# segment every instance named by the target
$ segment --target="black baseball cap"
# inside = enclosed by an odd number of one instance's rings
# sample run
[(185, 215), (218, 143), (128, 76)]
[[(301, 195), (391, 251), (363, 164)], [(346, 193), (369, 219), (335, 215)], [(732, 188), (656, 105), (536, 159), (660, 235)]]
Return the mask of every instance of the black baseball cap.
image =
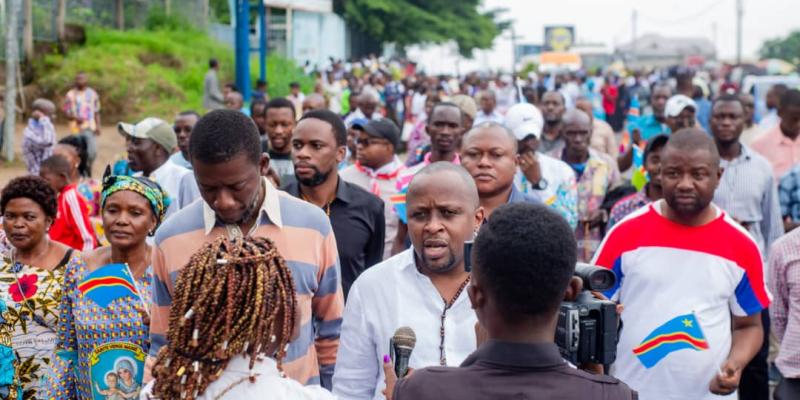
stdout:
[(362, 126), (364, 130), (370, 137), (382, 138), (388, 140), (396, 148), (398, 147), (400, 138), (400, 131), (396, 124), (388, 118), (379, 118), (381, 119), (370, 120), (367, 124)]

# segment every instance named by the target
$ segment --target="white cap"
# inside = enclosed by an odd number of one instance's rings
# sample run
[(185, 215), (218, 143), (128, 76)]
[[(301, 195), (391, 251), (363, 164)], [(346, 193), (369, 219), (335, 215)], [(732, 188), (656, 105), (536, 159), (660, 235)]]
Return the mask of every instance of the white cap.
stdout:
[(517, 140), (522, 140), (531, 135), (539, 139), (543, 128), (544, 122), (542, 114), (534, 105), (527, 103), (518, 103), (509, 108), (505, 116), (505, 126), (512, 131)]
[(665, 117), (676, 117), (687, 107), (692, 107), (696, 112), (697, 108), (697, 105), (692, 99), (687, 96), (680, 94), (670, 97), (668, 100), (665, 107)]

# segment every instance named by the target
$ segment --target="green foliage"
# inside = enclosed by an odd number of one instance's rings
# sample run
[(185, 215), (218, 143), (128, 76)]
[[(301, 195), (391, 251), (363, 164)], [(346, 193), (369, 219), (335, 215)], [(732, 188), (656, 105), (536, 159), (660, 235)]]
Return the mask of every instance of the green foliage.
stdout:
[[(221, 68), (219, 79), (221, 84), (232, 81), (234, 76), (233, 49), (215, 41), (204, 33), (192, 30), (162, 30), (151, 31), (131, 30), (122, 32), (108, 29), (88, 28), (86, 45), (78, 48), (71, 48), (67, 55), (52, 54), (40, 58), (35, 67), (41, 95), (59, 102), (71, 85), (78, 71), (88, 72), (91, 86), (97, 90), (101, 97), (104, 118), (106, 122), (115, 122), (119, 120), (136, 120), (146, 116), (156, 116), (170, 120), (177, 112), (186, 109), (200, 110), (202, 105), (203, 78), (208, 68), (208, 58), (218, 58)], [(287, 94), (289, 81), (299, 81), (304, 90), (313, 89), (313, 79), (304, 76), (292, 61), (275, 57), (268, 57), (268, 78), (271, 96)], [(252, 77), (257, 77), (258, 64), (255, 58), (251, 60)], [(168, 20), (167, 27), (173, 26)]]
[(384, 43), (395, 43), (401, 48), (412, 44), (423, 43), (440, 43), (452, 40), (456, 42), (462, 55), (469, 57), (475, 48), (482, 49), (490, 48), (495, 37), (500, 34), (501, 30), (508, 23), (502, 22), (499, 27), (495, 20), (497, 14), (503, 10), (497, 10), (481, 13), (477, 10), (481, 0), (462, 0), (458, 1), (444, 0), (338, 0), (336, 4), (336, 11), (343, 16), (348, 23), (368, 36)]
[(785, 60), (796, 65), (800, 65), (800, 30), (791, 32), (786, 38), (776, 38), (767, 40), (763, 43), (759, 53), (762, 58), (776, 58)]
[(184, 30), (189, 31), (194, 30), (193, 25), (183, 16), (179, 14), (167, 15), (164, 9), (155, 7), (151, 9), (145, 22), (145, 29), (149, 31), (164, 30), (169, 30), (173, 31)]
[(530, 73), (533, 72), (537, 72), (538, 70), (538, 66), (537, 64), (532, 62), (527, 62), (523, 67), (518, 73), (517, 75), (518, 77), (523, 79), (527, 79)]

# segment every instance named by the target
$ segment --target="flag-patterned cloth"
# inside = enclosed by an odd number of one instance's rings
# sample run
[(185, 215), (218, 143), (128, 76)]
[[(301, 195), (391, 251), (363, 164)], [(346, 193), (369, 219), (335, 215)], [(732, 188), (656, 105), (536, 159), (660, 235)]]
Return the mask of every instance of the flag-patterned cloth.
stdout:
[(708, 344), (700, 326), (694, 314), (687, 314), (673, 318), (657, 328), (644, 339), (638, 346), (633, 349), (633, 352), (647, 369), (654, 366), (665, 357), (672, 352), (684, 349), (693, 349), (697, 351), (708, 350)]
[(83, 281), (78, 284), (78, 290), (82, 293), (84, 297), (90, 299), (102, 308), (106, 308), (111, 302), (117, 299), (130, 296), (138, 297), (138, 291), (129, 269), (126, 264), (109, 264), (90, 273)]

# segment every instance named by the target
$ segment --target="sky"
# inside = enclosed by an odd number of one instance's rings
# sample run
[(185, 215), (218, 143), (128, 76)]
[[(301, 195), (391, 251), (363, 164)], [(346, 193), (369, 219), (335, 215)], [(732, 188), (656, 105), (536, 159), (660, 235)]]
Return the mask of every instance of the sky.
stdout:
[[(483, 0), (484, 9), (505, 8), (509, 10), (503, 17), (513, 20), (519, 43), (542, 43), (545, 25), (574, 25), (577, 42), (602, 42), (613, 50), (615, 44), (630, 43), (632, 36), (632, 17), (634, 9), (638, 12), (637, 27), (637, 36), (649, 33), (678, 37), (704, 37), (715, 42), (721, 60), (736, 60), (736, 0), (557, 0), (553, 1), (535, 0)], [(800, 29), (800, 0), (741, 0), (744, 6), (742, 58), (755, 60), (761, 44), (764, 40), (787, 35), (791, 30)], [(476, 51), (472, 60), (459, 59), (453, 45), (416, 47), (408, 51), (412, 59), (419, 59), (424, 68), (431, 73), (448, 72), (465, 72), (485, 68), (510, 70), (512, 55), (510, 35), (507, 31), (495, 40), (493, 48), (487, 51)], [(716, 41), (714, 35), (714, 26), (716, 26)]]

